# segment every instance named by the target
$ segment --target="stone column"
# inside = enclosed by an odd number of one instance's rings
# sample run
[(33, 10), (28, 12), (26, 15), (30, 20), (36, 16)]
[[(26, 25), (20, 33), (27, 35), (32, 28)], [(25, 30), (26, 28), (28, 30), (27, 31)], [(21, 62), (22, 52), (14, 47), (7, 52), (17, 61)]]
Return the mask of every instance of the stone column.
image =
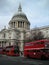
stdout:
[(22, 22), (22, 26), (24, 29), (24, 22)]
[(24, 27), (24, 21), (23, 23), (23, 29)]
[(3, 48), (3, 44), (1, 40), (1, 45)]
[(22, 55), (23, 51), (23, 43), (24, 35), (22, 30), (21, 33), (21, 37), (20, 41), (21, 39), (20, 44), (21, 42), (20, 49), (20, 55)]
[(1, 48), (2, 46), (2, 40), (1, 42)]
[(16, 21), (15, 23), (15, 29), (17, 26)]
[(14, 29), (15, 27), (15, 21), (14, 23)]
[(26, 28), (26, 24), (24, 22), (24, 28)]
[(23, 27), (23, 22), (21, 23), (22, 25), (22, 29)]
[(17, 22), (17, 29), (18, 27), (18, 20)]

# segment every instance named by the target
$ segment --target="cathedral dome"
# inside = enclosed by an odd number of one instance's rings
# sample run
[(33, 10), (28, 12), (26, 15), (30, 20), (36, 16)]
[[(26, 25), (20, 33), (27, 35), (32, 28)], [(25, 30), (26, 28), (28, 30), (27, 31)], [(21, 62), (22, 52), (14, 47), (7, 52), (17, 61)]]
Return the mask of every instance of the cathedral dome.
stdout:
[(26, 18), (27, 19), (26, 15), (22, 12), (17, 12), (13, 17), (13, 18), (18, 17)]
[(25, 15), (22, 11), (21, 4), (19, 4), (18, 10), (16, 14), (14, 14), (14, 15), (10, 21), (9, 24), (10, 28), (21, 28), (22, 30), (22, 28), (26, 29), (30, 29), (30, 23), (27, 18), (26, 13)]
[(21, 5), (19, 4), (18, 12), (15, 14), (14, 15), (12, 18), (13, 20), (16, 19), (17, 20), (19, 18), (23, 18), (27, 20), (28, 20), (26, 14), (25, 15), (22, 11)]

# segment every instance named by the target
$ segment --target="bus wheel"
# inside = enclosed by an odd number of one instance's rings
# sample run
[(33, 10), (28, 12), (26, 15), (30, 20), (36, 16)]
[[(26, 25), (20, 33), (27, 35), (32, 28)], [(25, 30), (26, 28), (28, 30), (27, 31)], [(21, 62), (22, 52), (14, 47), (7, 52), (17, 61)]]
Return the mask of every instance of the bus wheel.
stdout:
[(43, 54), (41, 57), (41, 60), (47, 59), (46, 58)]

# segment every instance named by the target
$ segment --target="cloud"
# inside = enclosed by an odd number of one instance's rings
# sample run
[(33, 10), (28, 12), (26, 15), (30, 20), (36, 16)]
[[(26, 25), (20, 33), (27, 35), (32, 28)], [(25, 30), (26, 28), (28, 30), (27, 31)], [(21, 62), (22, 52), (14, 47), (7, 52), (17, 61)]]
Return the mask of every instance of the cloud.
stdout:
[(0, 30), (3, 26), (4, 28), (4, 25), (8, 25), (8, 23), (10, 19), (15, 13), (16, 12), (17, 12), (18, 7), (20, 1), (21, 3), (23, 12), (25, 13), (27, 17), (31, 24), (31, 28), (35, 26), (35, 25), (40, 26), (48, 25), (49, 23), (48, 24), (49, 20), (49, 0), (0, 0)]
[(45, 9), (49, 9), (49, 0), (40, 0), (36, 3), (39, 8)]
[(11, 16), (0, 16), (0, 29), (3, 29), (5, 25), (7, 28), (8, 26), (8, 24), (11, 18)]
[(0, 0), (0, 15), (5, 15), (10, 14), (14, 12), (15, 12), (15, 11), (17, 8), (19, 0)]

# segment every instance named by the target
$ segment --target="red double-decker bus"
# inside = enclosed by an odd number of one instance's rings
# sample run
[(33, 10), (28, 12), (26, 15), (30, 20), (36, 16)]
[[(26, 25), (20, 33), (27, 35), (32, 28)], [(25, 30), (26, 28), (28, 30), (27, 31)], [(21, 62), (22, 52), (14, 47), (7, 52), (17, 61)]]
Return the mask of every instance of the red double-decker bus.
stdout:
[(3, 47), (2, 54), (5, 55), (6, 53), (6, 47)]
[(3, 54), (3, 49), (4, 48), (0, 47), (0, 54)]
[(5, 52), (6, 52), (4, 47), (0, 47), (0, 54), (5, 54)]
[(19, 47), (17, 46), (7, 46), (6, 49), (6, 55), (13, 56), (19, 56)]
[(36, 41), (27, 43), (25, 43), (24, 48), (24, 55), (25, 57), (38, 58), (42, 59), (49, 58), (49, 40), (40, 40)]

